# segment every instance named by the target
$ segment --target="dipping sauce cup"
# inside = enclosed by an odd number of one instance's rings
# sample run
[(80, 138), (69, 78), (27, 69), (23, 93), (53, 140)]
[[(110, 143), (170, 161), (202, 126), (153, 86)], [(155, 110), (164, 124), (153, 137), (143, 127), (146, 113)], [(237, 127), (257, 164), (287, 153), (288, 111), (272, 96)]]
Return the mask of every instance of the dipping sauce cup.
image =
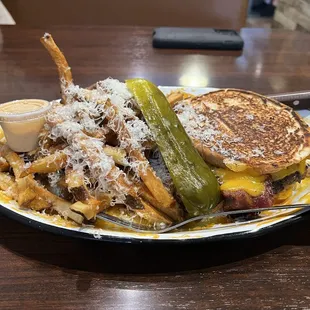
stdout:
[(8, 146), (15, 152), (28, 152), (34, 150), (37, 146), (39, 134), (45, 122), (45, 116), (51, 107), (51, 103), (45, 100), (33, 99), (26, 99), (22, 100), (17, 100), (5, 103), (0, 105), (0, 124), (4, 132)]

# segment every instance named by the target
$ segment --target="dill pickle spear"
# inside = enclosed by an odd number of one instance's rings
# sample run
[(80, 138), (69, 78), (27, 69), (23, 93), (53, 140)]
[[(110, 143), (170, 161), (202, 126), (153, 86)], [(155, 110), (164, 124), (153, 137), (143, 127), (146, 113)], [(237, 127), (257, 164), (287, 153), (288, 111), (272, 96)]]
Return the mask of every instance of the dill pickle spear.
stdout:
[(130, 90), (136, 100), (147, 123), (152, 133), (171, 176), (176, 189), (182, 200), (186, 209), (191, 217), (207, 213), (217, 205), (220, 199), (220, 192), (219, 185), (215, 176), (209, 167), (202, 158), (194, 147), (191, 140), (185, 131), (178, 118), (168, 102), (165, 96), (155, 85), (148, 81), (143, 79), (131, 79), (126, 81), (127, 88)]

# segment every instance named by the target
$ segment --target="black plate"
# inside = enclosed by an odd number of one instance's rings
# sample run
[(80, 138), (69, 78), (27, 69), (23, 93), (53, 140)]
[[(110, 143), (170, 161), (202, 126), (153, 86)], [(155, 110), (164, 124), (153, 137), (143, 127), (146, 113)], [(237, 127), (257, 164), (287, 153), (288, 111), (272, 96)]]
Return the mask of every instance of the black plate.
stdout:
[[(36, 220), (30, 219), (24, 216), (6, 208), (0, 205), (0, 213), (8, 217), (21, 223), (40, 230), (50, 232), (54, 234), (70, 237), (89, 240), (102, 241), (117, 243), (147, 244), (190, 244), (206, 242), (222, 241), (257, 237), (287, 226), (300, 220), (306, 212), (295, 216), (294, 217), (275, 224), (271, 224), (270, 226), (262, 228), (256, 231), (240, 232), (198, 238), (188, 239), (158, 239), (154, 238), (144, 239), (125, 237), (124, 238), (120, 237), (102, 235), (101, 238), (97, 238), (93, 235), (85, 232), (81, 232), (59, 227), (53, 226)], [(196, 88), (207, 92), (208, 91), (217, 90), (216, 88)], [(302, 116), (304, 117), (310, 113), (310, 111), (302, 111)], [(299, 113), (300, 106), (296, 107), (292, 104), (292, 107)], [(160, 89), (167, 89), (171, 90), (175, 87), (163, 87)]]
[(307, 212), (305, 212), (292, 218), (260, 229), (256, 231), (242, 232), (232, 233), (213, 236), (189, 239), (158, 239), (154, 238), (144, 239), (135, 238), (110, 236), (102, 235), (101, 238), (97, 238), (93, 235), (88, 233), (76, 231), (60, 227), (56, 227), (36, 220), (30, 219), (24, 216), (6, 208), (0, 205), (0, 213), (9, 218), (31, 227), (37, 229), (59, 235), (76, 238), (96, 241), (100, 241), (116, 243), (148, 244), (189, 244), (220, 241), (241, 239), (246, 238), (251, 238), (261, 236), (276, 230), (280, 229), (297, 222), (300, 221)]

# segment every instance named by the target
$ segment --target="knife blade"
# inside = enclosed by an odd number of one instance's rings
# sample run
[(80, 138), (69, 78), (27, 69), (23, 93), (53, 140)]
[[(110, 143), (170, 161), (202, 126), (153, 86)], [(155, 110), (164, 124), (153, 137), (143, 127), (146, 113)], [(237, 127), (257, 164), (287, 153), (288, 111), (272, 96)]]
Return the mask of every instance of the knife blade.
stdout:
[(305, 90), (307, 91), (302, 91), (286, 93), (276, 94), (267, 95), (268, 98), (274, 99), (283, 103), (289, 106), (295, 110), (297, 110), (310, 109), (310, 90)]

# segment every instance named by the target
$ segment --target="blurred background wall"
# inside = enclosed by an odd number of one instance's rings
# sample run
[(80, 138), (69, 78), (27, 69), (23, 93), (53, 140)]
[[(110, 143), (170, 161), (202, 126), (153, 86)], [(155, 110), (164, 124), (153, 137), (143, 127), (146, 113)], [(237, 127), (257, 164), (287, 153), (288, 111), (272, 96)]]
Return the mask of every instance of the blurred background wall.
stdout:
[(30, 25), (49, 25), (54, 24), (77, 25), (94, 25), (98, 24), (115, 25), (137, 25), (160, 26), (208, 27), (238, 29), (245, 26), (247, 13), (248, 0), (2, 0), (5, 5), (13, 17), (17, 24)]
[(0, 24), (17, 24), (33, 26), (46, 26), (54, 24), (71, 25), (129, 25), (162, 26), (206, 27), (238, 29), (245, 27), (283, 28), (294, 30), (310, 31), (310, 0), (4, 0), (0, 1)]

